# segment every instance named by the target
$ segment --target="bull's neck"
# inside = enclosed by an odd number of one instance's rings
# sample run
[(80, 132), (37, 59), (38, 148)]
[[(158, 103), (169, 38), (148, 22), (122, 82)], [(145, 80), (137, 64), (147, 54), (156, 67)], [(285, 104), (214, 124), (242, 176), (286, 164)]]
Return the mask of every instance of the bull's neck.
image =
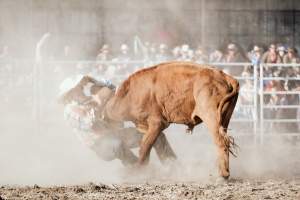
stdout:
[(113, 109), (115, 100), (115, 96), (113, 94), (107, 101), (105, 105), (104, 106), (102, 114), (103, 119), (107, 121), (116, 121), (118, 120), (114, 120), (114, 118), (112, 114), (113, 112), (114, 114)]

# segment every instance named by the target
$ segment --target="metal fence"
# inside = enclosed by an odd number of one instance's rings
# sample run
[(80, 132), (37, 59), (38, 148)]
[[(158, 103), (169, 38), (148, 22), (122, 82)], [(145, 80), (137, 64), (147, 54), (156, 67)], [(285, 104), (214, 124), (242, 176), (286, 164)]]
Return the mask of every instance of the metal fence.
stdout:
[[(299, 100), (300, 94), (300, 90), (269, 90), (265, 87), (269, 81), (300, 81), (300, 77), (295, 76), (291, 77), (283, 76), (272, 76), (266, 72), (272, 68), (293, 68), (300, 71), (300, 64), (292, 64), (288, 65), (280, 64), (262, 64), (257, 66), (250, 63), (213, 63), (212, 65), (222, 69), (227, 72), (233, 75), (239, 80), (241, 88), (240, 93), (240, 97), (238, 101), (229, 127), (234, 135), (239, 136), (248, 136), (252, 137), (254, 142), (264, 143), (264, 139), (269, 136), (285, 136), (300, 137), (299, 128), (300, 120), (299, 116), (300, 110)], [(54, 99), (58, 96), (60, 83), (66, 78), (78, 74), (89, 74), (98, 78), (110, 79), (114, 84), (118, 85), (130, 74), (143, 68), (157, 63), (149, 61), (104, 62), (90, 61), (53, 61), (38, 63), (30, 61), (15, 61), (13, 62), (0, 63), (1, 75), (0, 87), (2, 91), (8, 91), (2, 96), (14, 98), (14, 90), (18, 93), (22, 92), (24, 101), (32, 118), (35, 123), (39, 123), (41, 119), (46, 117), (45, 113), (42, 118), (40, 113), (46, 112), (44, 104), (47, 103), (47, 109), (51, 109), (51, 105), (56, 103)], [(276, 94), (281, 99), (286, 96), (291, 96), (295, 99), (299, 99), (294, 104), (284, 103), (276, 103), (271, 104), (265, 101), (271, 96), (276, 98)], [(277, 112), (282, 112), (279, 110), (293, 110), (294, 114), (284, 118), (278, 118)], [(246, 67), (250, 70), (250, 74), (246, 75), (242, 73)], [(279, 127), (291, 126), (292, 123), (294, 128), (280, 129)], [(247, 102), (243, 101), (243, 96), (247, 97)]]
[[(289, 70), (296, 71), (300, 71), (300, 64), (261, 64), (260, 67), (259, 92), (260, 104), (259, 108), (260, 118), (260, 142), (264, 144), (264, 139), (271, 135), (272, 137), (279, 136), (300, 137), (300, 115), (299, 117), (300, 111), (300, 89), (299, 85), (300, 79), (300, 74), (297, 76), (291, 76), (287, 75), (283, 76), (279, 74), (275, 76), (267, 72), (276, 70), (285, 71)], [(288, 81), (292, 82), (293, 81), (297, 83), (298, 87), (294, 89), (290, 89), (283, 86), (283, 84), (275, 84), (278, 83), (283, 82), (287, 83)], [(274, 87), (270, 90), (267, 86), (268, 84)]]
[[(258, 66), (250, 63), (212, 63), (211, 65), (215, 66), (232, 75), (238, 80), (241, 86), (248, 84), (252, 87), (244, 89), (246, 88), (241, 87), (240, 91), (240, 95), (246, 95), (249, 97), (247, 101), (241, 101), (241, 98), (238, 99), (231, 121), (229, 128), (230, 129), (230, 133), (238, 137), (246, 137), (252, 139), (254, 143), (257, 143), (258, 137), (259, 120), (258, 115), (258, 100), (257, 102), (258, 87), (257, 83), (258, 77)], [(246, 76), (242, 73), (245, 68), (251, 68), (251, 73)]]

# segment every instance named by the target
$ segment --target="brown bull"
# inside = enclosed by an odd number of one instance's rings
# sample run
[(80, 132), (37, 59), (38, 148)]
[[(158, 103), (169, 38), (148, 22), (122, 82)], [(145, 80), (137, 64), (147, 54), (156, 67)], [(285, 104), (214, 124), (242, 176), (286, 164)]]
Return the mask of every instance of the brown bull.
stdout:
[[(110, 122), (108, 123), (102, 120), (102, 112), (106, 104), (114, 94), (115, 88), (112, 84), (106, 84), (95, 79), (89, 76), (83, 76), (77, 84), (67, 91), (60, 97), (59, 102), (65, 105), (65, 110), (65, 114), (68, 113), (67, 118), (76, 124), (77, 129), (81, 129), (79, 125), (86, 121), (85, 119), (93, 119), (92, 121), (88, 120), (88, 123), (83, 123), (85, 128), (81, 135), (85, 140), (87, 145), (93, 150), (94, 150), (101, 159), (108, 161), (115, 159), (120, 159), (124, 165), (133, 165), (139, 160), (130, 149), (138, 147), (143, 135), (132, 127), (123, 127), (123, 122)], [(176, 156), (163, 132), (154, 144), (154, 146), (159, 159), (163, 162), (176, 159)], [(93, 117), (89, 116), (92, 110)]]
[(139, 164), (143, 164), (148, 162), (151, 148), (162, 131), (170, 125), (170, 123), (184, 124), (188, 126), (188, 130), (192, 131), (197, 124), (204, 122), (211, 133), (218, 150), (219, 170), (220, 175), (225, 178), (229, 178), (229, 154), (234, 143), (232, 138), (227, 135), (226, 131), (238, 97), (239, 88), (239, 84), (237, 80), (219, 70), (209, 66), (186, 62), (170, 62), (161, 64), (141, 70), (133, 74), (126, 80), (122, 84), (118, 89), (115, 94), (108, 102), (105, 108), (104, 116), (107, 120), (120, 121), (132, 121), (140, 131), (144, 133), (139, 152)]

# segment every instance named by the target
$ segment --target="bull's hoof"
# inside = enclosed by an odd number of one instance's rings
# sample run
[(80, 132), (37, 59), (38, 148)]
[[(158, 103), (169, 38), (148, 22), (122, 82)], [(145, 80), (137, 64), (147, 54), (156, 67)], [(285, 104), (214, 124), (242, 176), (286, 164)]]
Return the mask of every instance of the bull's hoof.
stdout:
[(186, 131), (187, 134), (192, 135), (193, 131), (193, 129), (189, 128), (187, 128)]
[(225, 176), (227, 177), (218, 177), (216, 181), (217, 186), (218, 185), (227, 184), (229, 179), (229, 176)]

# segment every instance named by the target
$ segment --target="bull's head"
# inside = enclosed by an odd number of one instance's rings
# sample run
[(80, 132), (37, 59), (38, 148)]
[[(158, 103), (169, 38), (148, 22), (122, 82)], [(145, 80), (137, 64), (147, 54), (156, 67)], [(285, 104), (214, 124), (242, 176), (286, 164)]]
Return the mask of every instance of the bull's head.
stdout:
[(60, 103), (65, 105), (70, 103), (74, 101), (79, 103), (81, 104), (85, 102), (91, 98), (90, 95), (86, 95), (84, 92), (84, 89), (88, 83), (93, 83), (93, 79), (91, 77), (85, 76), (79, 81), (81, 82), (78, 83), (72, 88), (67, 91), (61, 95), (58, 101)]
[(73, 102), (77, 102), (79, 104), (87, 104), (91, 102), (99, 104), (97, 106), (103, 107), (111, 96), (114, 94), (114, 90), (113, 86), (109, 85), (109, 86), (99, 82), (93, 78), (89, 76), (84, 76), (75, 86), (63, 94), (61, 96), (58, 101), (62, 104), (65, 105)]

